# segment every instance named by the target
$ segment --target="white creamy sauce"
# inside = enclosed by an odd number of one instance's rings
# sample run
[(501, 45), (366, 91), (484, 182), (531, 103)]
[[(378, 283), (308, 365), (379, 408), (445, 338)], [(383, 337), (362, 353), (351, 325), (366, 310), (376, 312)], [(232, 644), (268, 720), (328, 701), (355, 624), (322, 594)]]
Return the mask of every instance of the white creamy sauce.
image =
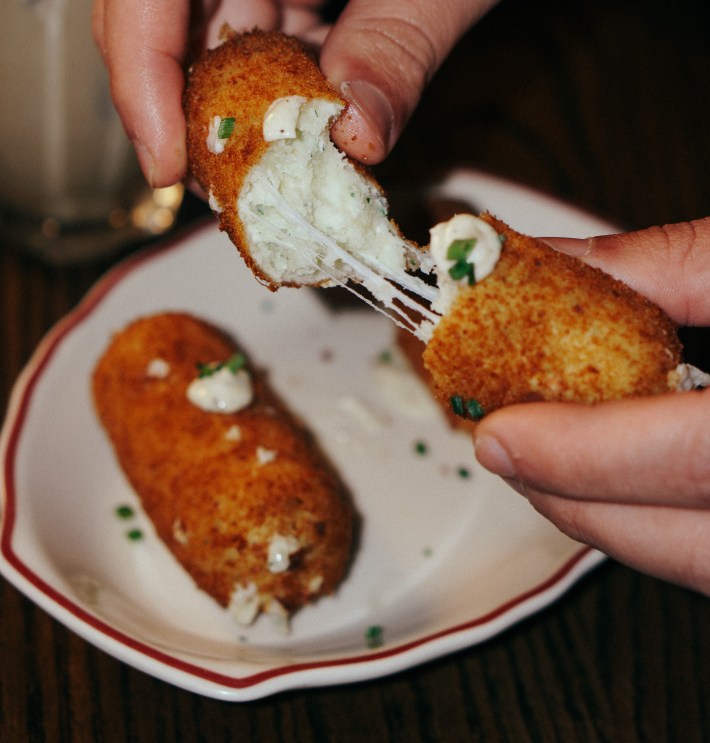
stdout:
[(308, 99), (302, 96), (295, 95), (281, 98), (274, 100), (269, 107), (263, 119), (263, 137), (266, 142), (271, 142), (283, 139), (295, 139), (297, 135), (297, 125), (302, 106)]
[(232, 413), (247, 407), (253, 399), (253, 388), (250, 374), (242, 368), (234, 373), (225, 366), (209, 375), (195, 379), (189, 384), (186, 395), (191, 403), (207, 412)]
[(269, 571), (275, 574), (284, 572), (289, 569), (291, 563), (290, 559), (292, 555), (298, 552), (301, 548), (300, 542), (294, 536), (284, 536), (279, 534), (275, 534), (270, 541), (268, 549), (267, 563)]
[(277, 453), (275, 450), (271, 450), (261, 446), (257, 446), (255, 454), (256, 454), (256, 458), (259, 465), (264, 465), (272, 462), (277, 458)]
[(687, 364), (681, 364), (672, 373), (675, 377), (677, 391), (686, 391), (695, 389), (699, 387), (710, 387), (710, 375), (691, 365)]
[(284, 606), (276, 599), (271, 599), (264, 613), (267, 615), (272, 622), (274, 627), (281, 632), (287, 634), (290, 629), (290, 617), (288, 612)]
[(149, 377), (157, 379), (166, 379), (170, 372), (170, 366), (168, 362), (161, 358), (154, 358), (149, 363), (146, 369), (146, 373)]
[(212, 121), (209, 126), (208, 134), (206, 140), (207, 149), (214, 154), (221, 154), (224, 150), (227, 140), (228, 142), (229, 137), (223, 138), (218, 137), (220, 126), (223, 118), (219, 116), (214, 116)]
[(184, 546), (188, 544), (189, 540), (189, 537), (181, 520), (179, 519), (175, 519), (172, 526), (172, 531), (173, 537), (175, 541)]
[(432, 309), (442, 314), (449, 310), (460, 288), (468, 284), (468, 277), (453, 279), (448, 273), (457, 261), (447, 258), (449, 248), (456, 240), (476, 240), (473, 248), (465, 260), (473, 266), (476, 283), (483, 280), (493, 271), (500, 257), (501, 249), (500, 237), (493, 227), (481, 219), (469, 214), (459, 214), (447, 221), (436, 225), (430, 232), (430, 251), (435, 264), (439, 291), (438, 297), (432, 303)]
[(225, 432), (224, 437), (227, 441), (233, 442), (237, 442), (241, 441), (242, 435), (241, 429), (238, 425), (234, 424)]
[(310, 594), (314, 594), (318, 592), (321, 588), (323, 584), (324, 579), (322, 575), (315, 575), (309, 580), (308, 585), (308, 590)]
[(236, 585), (230, 599), (230, 602), (227, 610), (238, 623), (245, 626), (253, 623), (259, 613), (261, 604), (256, 585), (252, 581), (245, 586), (241, 584)]
[(212, 211), (218, 214), (222, 212), (222, 207), (210, 189), (208, 196), (208, 205)]

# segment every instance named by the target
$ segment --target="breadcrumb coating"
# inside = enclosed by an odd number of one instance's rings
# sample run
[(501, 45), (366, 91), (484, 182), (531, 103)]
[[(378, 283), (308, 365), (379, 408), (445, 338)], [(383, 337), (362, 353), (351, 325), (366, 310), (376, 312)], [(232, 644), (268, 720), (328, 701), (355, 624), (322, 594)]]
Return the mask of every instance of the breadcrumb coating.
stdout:
[[(207, 194), (221, 224), (257, 278), (274, 290), (280, 286), (325, 285), (363, 279), (350, 264), (371, 252), (386, 272), (403, 273), (412, 248), (388, 217), (388, 206), (381, 188), (364, 167), (345, 156), (330, 140), (330, 127), (347, 105), (322, 74), (311, 51), (293, 37), (259, 30), (244, 34), (232, 34), (224, 43), (203, 55), (190, 69), (184, 101), (187, 124), (188, 164), (193, 175)], [(264, 118), (282, 101), (291, 101), (281, 109), (287, 123), (283, 136), (267, 141)], [(225, 119), (230, 121), (230, 131), (215, 145), (215, 128)]]
[(673, 374), (682, 356), (675, 326), (662, 310), (615, 278), (570, 256), (558, 252), (538, 240), (517, 233), (492, 215), (481, 215), (503, 238), (501, 257), (493, 273), (478, 283), (461, 289), (450, 311), (441, 318), (422, 356), (437, 395), (444, 404), (458, 409), (464, 417), (475, 418), (508, 404), (546, 400), (593, 403), (617, 398), (659, 394), (673, 389)]
[[(235, 593), (252, 594), (251, 620), (260, 609), (291, 612), (335, 590), (345, 574), (351, 554), (354, 512), (345, 488), (308, 433), (268, 388), (261, 376), (250, 370), (255, 393), (250, 406), (231, 414), (206, 412), (187, 400), (186, 391), (200, 364), (224, 361), (234, 354), (237, 345), (219, 330), (185, 313), (167, 313), (140, 318), (115, 335), (93, 372), (93, 391), (96, 410), (113, 446), (117, 459), (164, 543), (200, 587), (224, 607), (234, 604)], [(276, 573), (268, 563), (275, 544), (287, 544), (286, 568)]]
[[(491, 215), (482, 217), (506, 238), (494, 273), (458, 294), (453, 306), (437, 302), (443, 291), (413, 272), (433, 273), (433, 259), (429, 252), (405, 240), (386, 216), (386, 202), (380, 188), (334, 149), (318, 112), (330, 111), (334, 118), (346, 104), (323, 77), (309, 51), (291, 37), (259, 31), (233, 37), (201, 59), (192, 69), (185, 98), (188, 127), (188, 156), (193, 172), (219, 212), (220, 221), (256, 275), (270, 286), (360, 282), (377, 301), (375, 306), (427, 344), (422, 358), (436, 395), (465, 419), (477, 418), (504, 405), (533, 400), (560, 400), (592, 403), (621, 397), (658, 394), (675, 388), (681, 351), (675, 326), (661, 310), (617, 280), (535, 240), (516, 233)], [(312, 102), (303, 107), (296, 139), (269, 143), (264, 140), (263, 117), (275, 99), (295, 95), (334, 106), (330, 110)], [(236, 126), (221, 154), (212, 153), (206, 143), (213, 117), (234, 116)]]

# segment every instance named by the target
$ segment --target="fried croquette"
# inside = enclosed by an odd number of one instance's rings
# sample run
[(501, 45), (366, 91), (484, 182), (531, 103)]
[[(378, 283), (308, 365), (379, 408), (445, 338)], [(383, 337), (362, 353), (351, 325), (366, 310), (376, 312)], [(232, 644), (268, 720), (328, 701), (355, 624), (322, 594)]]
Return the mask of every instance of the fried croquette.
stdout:
[(248, 365), (245, 354), (221, 331), (185, 313), (166, 313), (138, 319), (114, 336), (93, 372), (94, 404), (121, 466), (161, 539), (199, 586), (243, 623), (249, 623), (262, 611), (284, 616), (336, 589), (345, 574), (351, 554), (354, 518), (352, 505), (344, 487), (307, 432)]
[[(386, 196), (369, 175), (335, 148), (329, 137), (329, 127), (346, 105), (319, 71), (314, 57), (296, 40), (276, 33), (255, 32), (231, 37), (192, 67), (185, 97), (189, 164), (227, 231), (258, 278), (274, 289), (282, 285), (358, 285), (370, 295), (359, 295), (427, 345), (423, 360), (437, 396), (459, 416), (471, 420), (507, 404), (536, 400), (597, 401), (663, 392), (681, 387), (680, 348), (675, 326), (658, 308), (609, 275), (513, 231), (494, 218), (461, 215), (433, 229), (430, 250), (405, 240), (387, 216)], [(453, 238), (435, 251), (434, 236), (451, 229)], [(453, 234), (467, 219), (475, 222), (472, 236)]]
[(345, 110), (345, 102), (322, 74), (311, 52), (299, 40), (279, 33), (258, 31), (230, 35), (221, 45), (205, 53), (190, 69), (184, 100), (187, 123), (188, 165), (219, 217), (221, 229), (226, 231), (255, 275), (269, 287), (342, 284), (351, 279), (378, 287), (385, 283), (381, 276), (404, 274), (406, 267), (418, 261), (416, 247), (402, 237), (397, 227), (389, 218), (386, 197), (370, 173), (338, 150), (330, 139), (330, 126)]
[(592, 403), (616, 398), (660, 394), (677, 388), (677, 373), (682, 351), (675, 326), (662, 310), (615, 278), (570, 256), (558, 252), (539, 241), (516, 232), (489, 214), (481, 218), (496, 231), (501, 244), (499, 260), (489, 275), (480, 281), (458, 283), (450, 308), (445, 311), (425, 349), (423, 359), (438, 397), (459, 416), (474, 420), (503, 406), (528, 401), (550, 400)]

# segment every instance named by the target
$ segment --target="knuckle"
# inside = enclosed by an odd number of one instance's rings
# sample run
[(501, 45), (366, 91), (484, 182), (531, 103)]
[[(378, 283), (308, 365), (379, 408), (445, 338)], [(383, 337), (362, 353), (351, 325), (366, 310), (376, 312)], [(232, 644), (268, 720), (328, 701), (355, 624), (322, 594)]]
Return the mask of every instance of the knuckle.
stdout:
[(440, 63), (437, 45), (429, 30), (412, 21), (397, 17), (379, 18), (377, 23), (368, 26), (363, 32), (370, 37), (370, 43), (376, 52), (383, 58), (388, 57), (395, 62), (394, 74), (405, 71), (410, 79), (415, 76), (421, 88), (428, 83)]

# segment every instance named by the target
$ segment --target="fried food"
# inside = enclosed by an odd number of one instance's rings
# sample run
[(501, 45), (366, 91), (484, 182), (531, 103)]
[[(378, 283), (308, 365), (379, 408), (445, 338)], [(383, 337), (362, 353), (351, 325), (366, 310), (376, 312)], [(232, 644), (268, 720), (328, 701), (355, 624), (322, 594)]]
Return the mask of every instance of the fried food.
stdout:
[[(121, 466), (163, 542), (200, 587), (244, 624), (253, 620), (260, 611), (284, 616), (336, 589), (348, 567), (353, 537), (354, 511), (344, 487), (308, 433), (275, 396), (261, 376), (248, 367), (244, 354), (219, 330), (185, 313), (166, 313), (138, 319), (114, 336), (93, 373), (94, 404)], [(230, 401), (245, 407), (228, 413)]]
[[(382, 190), (370, 173), (340, 152), (330, 140), (330, 127), (345, 109), (345, 102), (321, 73), (311, 51), (294, 38), (279, 33), (256, 31), (243, 34), (230, 33), (221, 45), (205, 53), (190, 69), (184, 100), (187, 128), (188, 161), (190, 170), (209, 198), (221, 224), (257, 278), (272, 289), (285, 285), (331, 285), (353, 279), (383, 283), (379, 273), (403, 274), (408, 261), (416, 261), (416, 253), (387, 215), (388, 205)], [(351, 263), (358, 262), (360, 270), (354, 270)]]
[[(351, 289), (353, 282), (364, 290), (361, 296), (425, 344), (424, 363), (436, 395), (459, 416), (471, 420), (504, 405), (535, 400), (593, 402), (631, 396), (656, 394), (681, 387), (679, 367), (681, 350), (675, 327), (661, 310), (612, 277), (516, 232), (489, 215), (482, 221), (465, 214), (453, 218), (476, 221), (473, 240), (461, 235), (437, 253), (405, 240), (386, 216), (387, 204), (380, 188), (331, 144), (328, 128), (345, 104), (320, 73), (314, 59), (298, 41), (278, 34), (258, 32), (234, 36), (197, 62), (192, 69), (185, 98), (189, 163), (226, 229), (257, 276), (270, 286), (340, 283)], [(226, 117), (233, 120), (233, 131), (215, 146), (215, 126)], [(280, 122), (279, 132), (270, 131), (270, 117)], [(431, 235), (449, 228), (438, 224)], [(444, 254), (452, 246), (454, 258)]]
[(528, 401), (551, 400), (593, 403), (616, 398), (657, 394), (677, 389), (677, 371), (682, 353), (675, 326), (660, 309), (621, 282), (575, 258), (557, 252), (538, 240), (519, 234), (491, 215), (481, 216), (501, 237), (500, 257), (492, 272), (483, 280), (457, 287), (451, 306), (438, 323), (422, 355), (438, 398), (464, 418), (476, 419), (502, 406)]

